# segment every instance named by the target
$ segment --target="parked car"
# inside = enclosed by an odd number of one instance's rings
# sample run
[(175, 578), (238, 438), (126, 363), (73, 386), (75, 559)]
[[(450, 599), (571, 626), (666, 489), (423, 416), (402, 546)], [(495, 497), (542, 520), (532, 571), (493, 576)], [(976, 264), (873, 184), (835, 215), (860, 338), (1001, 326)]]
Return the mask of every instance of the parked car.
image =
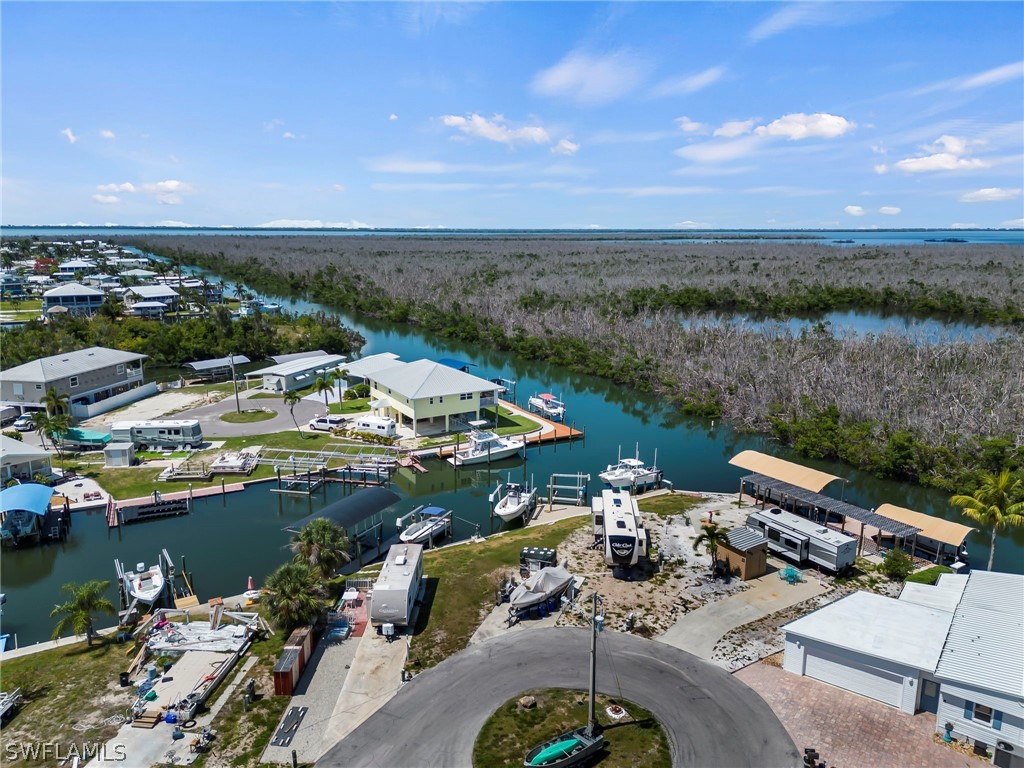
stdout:
[(348, 419), (339, 415), (328, 415), (316, 417), (307, 424), (310, 430), (324, 431), (328, 432), (342, 427), (347, 423)]
[(13, 424), (13, 428), (21, 432), (33, 431), (35, 428), (31, 414), (23, 414), (16, 419)]

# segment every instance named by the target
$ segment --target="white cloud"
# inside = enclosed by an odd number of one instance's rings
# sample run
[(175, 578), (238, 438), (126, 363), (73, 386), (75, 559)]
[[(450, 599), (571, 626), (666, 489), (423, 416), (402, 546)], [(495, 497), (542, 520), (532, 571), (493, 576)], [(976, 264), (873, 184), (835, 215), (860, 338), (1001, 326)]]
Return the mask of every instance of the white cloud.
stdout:
[(276, 128), (284, 125), (284, 121), (279, 118), (275, 118), (264, 123), (263, 127), (265, 132), (270, 132), (275, 130)]
[(950, 228), (953, 229), (979, 229), (978, 225), (975, 223), (953, 223)]
[(741, 121), (728, 121), (724, 123), (718, 128), (713, 131), (713, 136), (719, 137), (732, 138), (749, 133), (756, 124), (755, 118)]
[(757, 25), (747, 34), (750, 40), (761, 41), (797, 27), (840, 26), (857, 23), (890, 13), (892, 9), (885, 3), (843, 3), (798, 2), (787, 4)]
[(495, 115), (489, 120), (476, 113), (472, 113), (467, 117), (452, 115), (444, 115), (441, 119), (445, 126), (456, 128), (465, 134), (508, 145), (521, 144), (546, 144), (551, 141), (550, 136), (542, 126), (526, 126), (514, 129), (508, 127), (506, 119), (501, 115)]
[(886, 164), (877, 164), (873, 166), (875, 172), (880, 175), (887, 173), (889, 169)]
[(711, 228), (711, 225), (707, 223), (697, 222), (689, 220), (681, 222), (675, 223), (669, 226), (675, 229), (693, 230), (698, 229), (707, 229)]
[(675, 120), (680, 130), (686, 133), (698, 133), (704, 131), (706, 126), (703, 124), (692, 120), (688, 117), (684, 116)]
[(1020, 218), (1002, 222), (999, 227), (1006, 228), (1017, 229), (1024, 228), (1024, 218)]
[(762, 142), (758, 137), (752, 136), (728, 141), (708, 142), (686, 146), (675, 150), (674, 154), (685, 159), (698, 163), (716, 163), (732, 161), (749, 155), (755, 152)]
[(115, 139), (115, 135), (113, 131), (105, 129), (101, 129), (99, 133), (100, 136), (105, 139), (111, 139), (109, 140)]
[(693, 75), (663, 81), (654, 87), (653, 92), (655, 96), (665, 96), (679, 94), (691, 94), (699, 91), (715, 83), (725, 74), (726, 70), (725, 66), (715, 66)]
[(997, 202), (1015, 199), (1021, 195), (1021, 189), (1013, 189), (997, 188), (983, 188), (972, 192), (966, 193), (959, 198), (960, 202), (974, 203), (983, 202)]
[(891, 206), (884, 206), (879, 209), (880, 214), (893, 216), (898, 215), (902, 212), (902, 208)]
[(956, 86), (956, 90), (967, 90), (1005, 82), (1024, 77), (1024, 61), (1019, 61), (1014, 63), (994, 68), (967, 78)]
[(79, 137), (75, 136), (70, 128), (64, 128), (60, 133), (65, 136), (70, 144), (73, 144), (77, 142), (78, 138)]
[[(943, 135), (929, 146), (921, 147), (924, 151), (933, 153), (911, 158), (906, 158), (895, 163), (895, 167), (907, 173), (919, 173), (935, 171), (949, 171), (972, 170), (990, 167), (989, 163), (980, 159), (963, 157), (968, 151), (970, 146), (968, 141), (962, 138), (948, 135)], [(935, 152), (936, 148), (941, 151)]]
[(849, 205), (844, 208), (845, 212), (849, 215), (857, 217), (862, 216), (866, 213), (863, 207), (854, 205)]
[(808, 138), (835, 138), (843, 135), (854, 128), (855, 124), (842, 117), (825, 113), (817, 113), (809, 115), (802, 113), (792, 113), (781, 117), (765, 126), (758, 127), (755, 132), (758, 136), (770, 136), (785, 137), (791, 140), (800, 140)]
[(160, 182), (142, 184), (141, 189), (145, 193), (153, 195), (159, 203), (167, 205), (176, 205), (183, 202), (183, 195), (189, 194), (195, 192), (195, 187), (190, 184), (176, 180), (165, 180)]
[(347, 191), (345, 185), (338, 183), (332, 184), (332, 190), (338, 192), (342, 192), (342, 193)]
[(567, 139), (561, 139), (556, 145), (551, 148), (551, 153), (558, 155), (573, 156), (578, 152), (580, 145)]
[(96, 188), (98, 192), (137, 192), (136, 187), (130, 182), (125, 182), (121, 184), (116, 184), (114, 183), (99, 185)]
[(389, 121), (394, 121), (398, 120), (398, 118), (397, 114), (393, 113), (392, 112), (389, 116)]
[(505, 173), (521, 170), (524, 166), (516, 163), (502, 164), (456, 164), (430, 160), (413, 160), (397, 157), (370, 158), (364, 162), (371, 171), (382, 173), (415, 174), (487, 173)]
[(551, 97), (564, 97), (583, 105), (599, 105), (613, 102), (634, 90), (645, 78), (649, 68), (647, 63), (624, 50), (604, 55), (592, 55), (579, 51), (571, 52), (555, 65), (536, 74), (531, 84), (534, 93)]
[(324, 222), (320, 220), (307, 220), (280, 219), (256, 225), (259, 228), (275, 228), (280, 229), (284, 228), (307, 229), (372, 229), (371, 225), (355, 220), (347, 222)]
[(282, 138), (287, 139), (296, 139), (296, 135), (290, 131), (284, 131), (286, 132), (282, 133)]
[(96, 203), (106, 205), (116, 204), (120, 202), (120, 198), (115, 195), (93, 194), (92, 198)]

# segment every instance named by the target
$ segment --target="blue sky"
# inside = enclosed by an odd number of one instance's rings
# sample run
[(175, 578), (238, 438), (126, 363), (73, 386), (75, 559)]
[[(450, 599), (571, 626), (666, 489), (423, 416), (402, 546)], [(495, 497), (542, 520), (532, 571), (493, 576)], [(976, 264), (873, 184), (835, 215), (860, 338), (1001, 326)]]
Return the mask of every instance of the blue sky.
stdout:
[(784, 228), (1021, 227), (1024, 177), (1024, 3), (657, 3), (6, 3), (2, 3), (2, 224), (317, 226), (525, 228)]

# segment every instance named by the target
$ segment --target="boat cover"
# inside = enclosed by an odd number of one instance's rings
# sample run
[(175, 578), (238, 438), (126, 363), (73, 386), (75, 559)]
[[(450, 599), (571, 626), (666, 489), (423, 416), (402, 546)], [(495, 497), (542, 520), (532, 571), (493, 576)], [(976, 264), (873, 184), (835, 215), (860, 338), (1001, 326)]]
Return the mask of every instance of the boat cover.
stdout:
[(560, 566), (553, 566), (540, 569), (521, 584), (515, 588), (510, 596), (510, 604), (512, 609), (520, 609), (529, 607), (561, 592), (573, 581), (573, 576), (564, 568)]

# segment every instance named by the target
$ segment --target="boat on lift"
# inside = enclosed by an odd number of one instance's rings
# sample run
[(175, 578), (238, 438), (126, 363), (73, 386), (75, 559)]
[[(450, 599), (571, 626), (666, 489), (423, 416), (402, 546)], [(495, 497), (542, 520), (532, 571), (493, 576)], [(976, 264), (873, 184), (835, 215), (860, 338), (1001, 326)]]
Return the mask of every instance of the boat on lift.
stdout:
[(550, 393), (543, 393), (529, 398), (528, 403), (531, 409), (550, 419), (556, 419), (560, 420), (564, 419), (565, 409), (565, 403)]
[(471, 430), (467, 435), (469, 443), (464, 449), (456, 451), (447, 461), (455, 466), (459, 466), (484, 463), (498, 460), (519, 454), (525, 449), (525, 441), (511, 437), (503, 437), (492, 431)]
[(135, 571), (125, 571), (123, 578), (124, 588), (130, 600), (135, 599), (144, 604), (151, 605), (159, 599), (166, 585), (165, 576), (159, 564), (147, 568), (144, 563), (137, 563)]
[(504, 494), (494, 507), (494, 514), (502, 520), (508, 522), (526, 514), (530, 510), (536, 507), (538, 493), (536, 488), (531, 488), (529, 484), (514, 483), (510, 481), (504, 484)]
[(620, 455), (616, 464), (607, 466), (606, 470), (598, 474), (598, 477), (612, 488), (645, 488), (659, 484), (663, 479), (664, 473), (656, 465), (657, 453), (655, 453), (655, 462), (649, 466), (639, 459), (639, 450), (637, 445), (636, 453), (634, 458), (622, 458), (620, 448)]
[(400, 533), (399, 538), (404, 543), (410, 543), (423, 544), (446, 533), (451, 517), (443, 507), (429, 506), (414, 511), (418, 520), (407, 527)]

